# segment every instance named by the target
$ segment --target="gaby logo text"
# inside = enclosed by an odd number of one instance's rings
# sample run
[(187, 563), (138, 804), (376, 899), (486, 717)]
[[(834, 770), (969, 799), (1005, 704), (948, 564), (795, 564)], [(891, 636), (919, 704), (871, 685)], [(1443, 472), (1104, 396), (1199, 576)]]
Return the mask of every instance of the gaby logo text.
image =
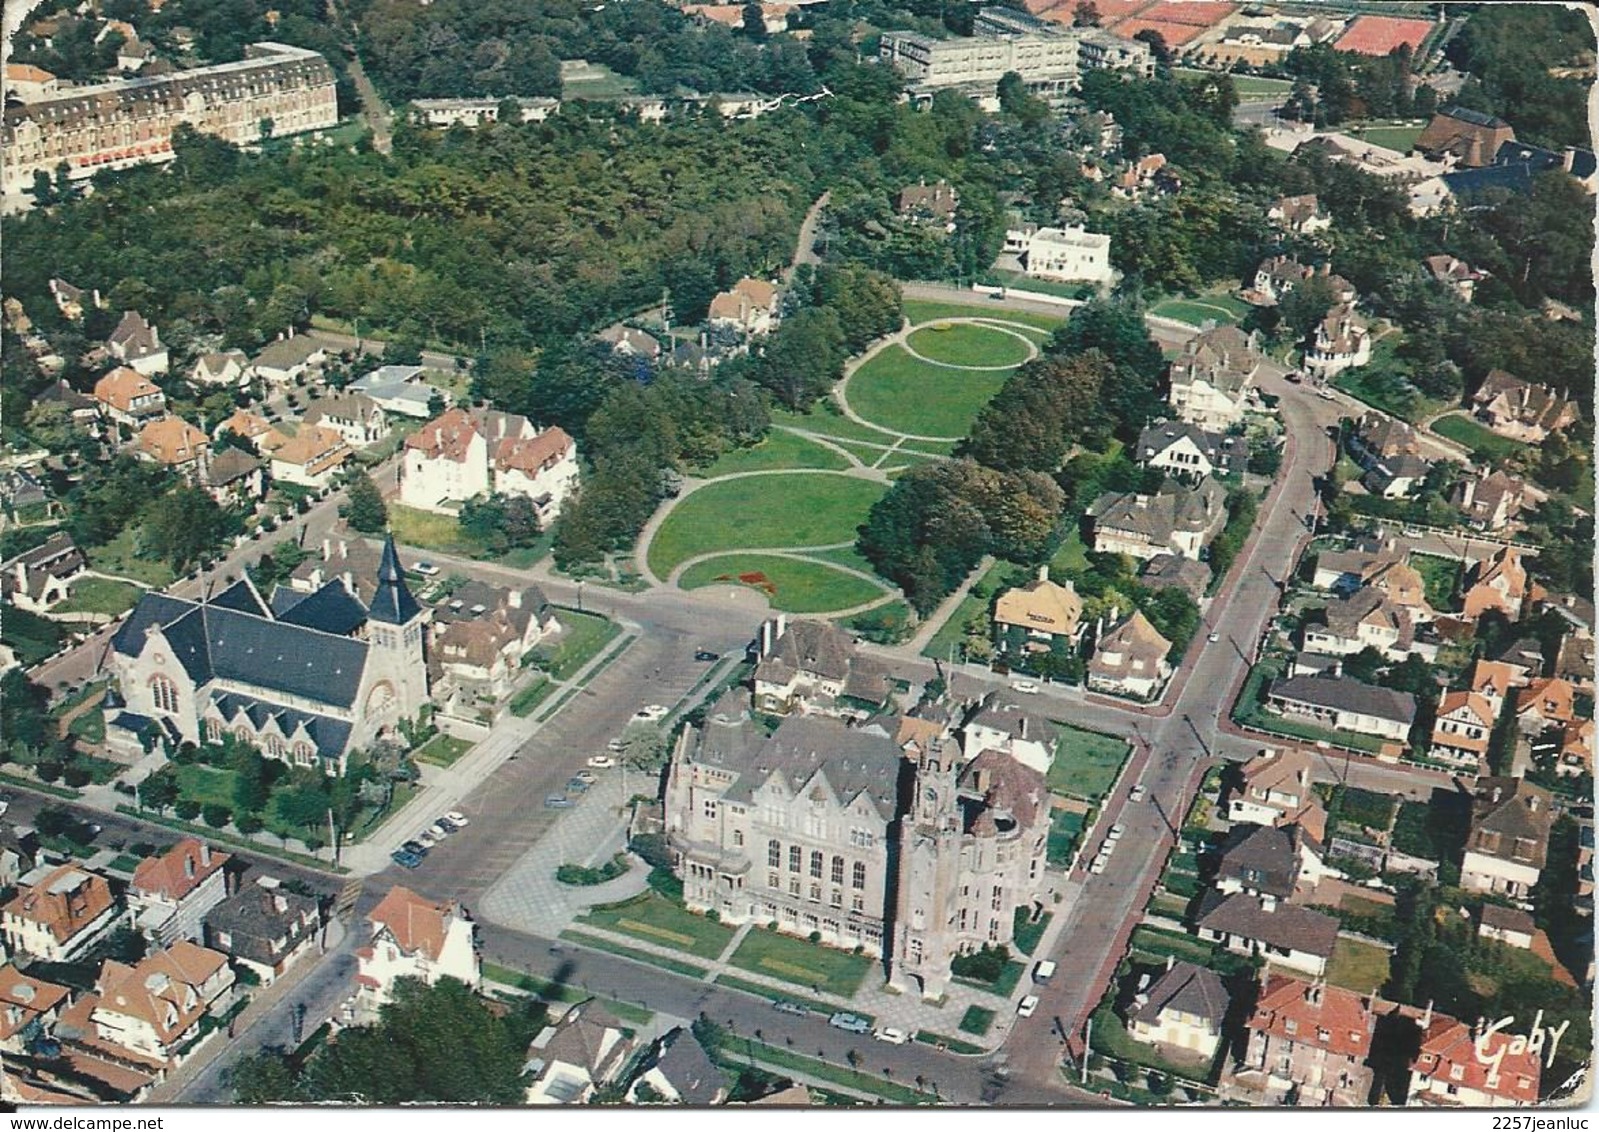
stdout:
[(1529, 1035), (1505, 1035), (1509, 1040), (1498, 1042), (1498, 1048), (1491, 1052), (1489, 1047), (1496, 1035), (1502, 1034), (1516, 1022), (1513, 1016), (1506, 1016), (1487, 1026), (1474, 1042), (1474, 1054), (1479, 1063), (1491, 1066), (1496, 1075), (1506, 1054), (1517, 1055), (1527, 1052), (1542, 1056), (1544, 1067), (1552, 1066), (1561, 1039), (1571, 1022), (1563, 1020), (1558, 1027), (1542, 1025), (1543, 1013), (1541, 1009), (1535, 1015)]

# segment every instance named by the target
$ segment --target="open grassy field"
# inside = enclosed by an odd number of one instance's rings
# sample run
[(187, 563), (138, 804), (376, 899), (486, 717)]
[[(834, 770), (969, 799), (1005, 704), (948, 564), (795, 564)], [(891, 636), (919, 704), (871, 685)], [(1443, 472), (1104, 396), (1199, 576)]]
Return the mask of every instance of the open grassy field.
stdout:
[(1390, 954), (1380, 947), (1341, 937), (1335, 943), (1327, 974), (1328, 983), (1367, 994), (1374, 988), (1380, 988), (1389, 978)]
[(1526, 446), (1521, 442), (1497, 435), (1463, 413), (1452, 413), (1436, 419), (1431, 426), (1433, 431), (1466, 447), (1475, 460), (1491, 464), (1498, 464), (1524, 450)]
[(180, 796), (202, 804), (218, 804), (233, 807), (237, 775), (233, 771), (208, 767), (196, 763), (177, 767), (176, 774)]
[(137, 602), (143, 591), (130, 583), (95, 577), (82, 577), (72, 582), (72, 590), (70, 598), (55, 607), (54, 612), (63, 613), (96, 613), (115, 617), (132, 608)]
[(1052, 791), (1096, 802), (1109, 791), (1131, 748), (1122, 739), (1066, 725), (1061, 728), (1057, 741), (1056, 754), (1046, 781)]
[(844, 441), (855, 441), (878, 445), (891, 444), (895, 438), (881, 430), (854, 421), (842, 415), (831, 401), (823, 401), (813, 412), (801, 413), (779, 408), (772, 409), (771, 418), (774, 426), (786, 426)]
[(858, 955), (757, 928), (750, 931), (729, 961), (739, 968), (817, 991), (848, 997), (854, 994), (875, 962), (865, 955)]
[(733, 929), (686, 910), (651, 890), (638, 896), (615, 904), (596, 906), (579, 918), (579, 922), (619, 933), (705, 959), (717, 959), (735, 934)]
[(679, 580), (681, 588), (690, 589), (719, 584), (745, 585), (766, 595), (774, 608), (793, 613), (824, 613), (851, 608), (881, 596), (887, 591), (881, 586), (820, 564), (773, 556), (734, 554), (706, 560), (686, 570)]
[(906, 316), (913, 326), (950, 317), (986, 318), (1023, 324), (1047, 331), (1053, 331), (1066, 321), (1067, 315), (1064, 311), (1059, 315), (1010, 310), (991, 300), (976, 300), (970, 304), (908, 299), (903, 304)]
[(884, 494), (883, 484), (827, 473), (798, 473), (785, 476), (756, 476), (714, 483), (680, 499), (654, 536), (649, 548), (649, 566), (657, 577), (666, 577), (678, 563), (699, 554), (722, 550), (734, 551), (744, 548), (811, 546), (852, 542), (872, 505)]
[(449, 767), (474, 746), (470, 741), (447, 735), (440, 734), (428, 742), (416, 752), (415, 758), (419, 761), (442, 767)]
[(90, 563), (97, 572), (131, 578), (162, 589), (172, 582), (175, 576), (169, 564), (157, 559), (140, 556), (137, 552), (138, 523), (128, 525), (115, 539), (101, 546), (84, 548)]
[(962, 371), (926, 363), (898, 346), (889, 346), (860, 367), (850, 379), (847, 394), (850, 406), (864, 419), (889, 429), (916, 435), (959, 438), (965, 435), (979, 410), (992, 399), (1012, 371)]
[(693, 473), (696, 477), (709, 479), (746, 471), (785, 468), (816, 468), (830, 470), (841, 470), (848, 466), (846, 460), (838, 454), (812, 441), (792, 433), (773, 429), (760, 444), (750, 448), (736, 449), (725, 454), (712, 464)]
[(1354, 136), (1373, 145), (1396, 151), (1402, 154), (1409, 152), (1424, 129), (1424, 125), (1410, 125), (1399, 121), (1386, 124), (1362, 125), (1349, 128), (1348, 132)]
[(485, 547), (478, 541), (467, 536), (461, 531), (458, 520), (452, 515), (437, 514), (390, 501), (388, 505), (389, 520), (396, 542), (406, 545), (446, 553), (478, 557), (485, 556)]
[(1008, 367), (1022, 364), (1029, 356), (1028, 344), (1016, 336), (1000, 329), (969, 323), (935, 323), (914, 330), (907, 338), (907, 343), (915, 353), (929, 360), (960, 366)]

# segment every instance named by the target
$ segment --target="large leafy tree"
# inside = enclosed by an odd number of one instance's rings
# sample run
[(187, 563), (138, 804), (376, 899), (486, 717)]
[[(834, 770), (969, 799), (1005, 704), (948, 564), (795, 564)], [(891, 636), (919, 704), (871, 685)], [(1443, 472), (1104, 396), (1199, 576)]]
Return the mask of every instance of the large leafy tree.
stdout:
[(346, 502), (339, 507), (340, 515), (357, 531), (370, 534), (381, 532), (388, 523), (388, 510), (380, 490), (369, 474), (362, 474), (355, 477), (349, 487)]

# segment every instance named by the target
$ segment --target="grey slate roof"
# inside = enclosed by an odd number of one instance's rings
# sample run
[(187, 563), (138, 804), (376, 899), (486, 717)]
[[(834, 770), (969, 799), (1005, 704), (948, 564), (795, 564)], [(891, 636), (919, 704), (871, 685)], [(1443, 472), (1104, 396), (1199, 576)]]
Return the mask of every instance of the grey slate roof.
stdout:
[(1276, 681), (1271, 685), (1269, 696), (1331, 709), (1359, 713), (1410, 725), (1415, 721), (1416, 705), (1413, 695), (1361, 683), (1348, 678), (1312, 677), (1295, 677)]
[(681, 1028), (663, 1039), (664, 1048), (655, 1067), (671, 1084), (684, 1104), (703, 1106), (714, 1104), (726, 1088), (726, 1082), (720, 1069), (714, 1064), (691, 1032)]
[(1224, 472), (1243, 471), (1248, 458), (1248, 445), (1245, 436), (1219, 434), (1181, 420), (1148, 425), (1140, 434), (1134, 456), (1138, 463), (1149, 462), (1186, 437), (1216, 466)]
[(367, 620), (367, 611), (355, 597), (351, 595), (340, 579), (331, 579), (315, 592), (279, 614), (280, 623), (297, 625), (338, 636), (350, 636)]
[(268, 612), (253, 585), (242, 579), (208, 599), (208, 604), (258, 616), (266, 616)]
[(1200, 532), (1225, 521), (1225, 489), (1214, 480), (1206, 479), (1189, 488), (1169, 478), (1153, 496), (1128, 493), (1107, 492), (1098, 497), (1086, 512), (1098, 528), (1135, 534), (1156, 545), (1166, 544), (1177, 531)]
[(1339, 922), (1336, 918), (1294, 905), (1279, 904), (1270, 912), (1265, 911), (1257, 897), (1242, 893), (1227, 896), (1211, 891), (1202, 902), (1197, 923), (1201, 929), (1226, 933), (1261, 942), (1270, 946), (1302, 952), (1324, 958), (1331, 956), (1339, 930)]
[[(206, 945), (234, 957), (272, 968), (307, 937), (315, 934), (320, 924), (317, 900), (279, 888), (270, 890), (256, 885), (248, 885), (207, 911), (204, 918)], [(217, 943), (218, 932), (227, 932), (230, 938), (227, 947)], [(274, 954), (272, 942), (283, 939), (283, 947)]]
[(407, 586), (399, 562), (393, 538), (391, 533), (385, 539), (378, 574), (378, 587), (371, 604), (369, 615), (372, 620), (398, 625), (407, 623), (421, 612), (421, 608)]
[(320, 756), (336, 757), (346, 749), (353, 726), (349, 721), (267, 703), (238, 693), (212, 692), (210, 699), (223, 719), (231, 723), (242, 709), (251, 722), (253, 728), (258, 731), (270, 720), (276, 718), (281, 733), (290, 738), (302, 724)]
[(1242, 825), (1234, 827), (1223, 846), (1217, 873), (1218, 879), (1235, 880), (1250, 890), (1267, 893), (1284, 900), (1293, 894), (1298, 871), (1298, 854), (1291, 835), (1287, 829), (1269, 826)]
[(1215, 972), (1185, 961), (1177, 961), (1148, 988), (1146, 1002), (1129, 1012), (1129, 1021), (1145, 1019), (1153, 1023), (1163, 1011), (1170, 1010), (1201, 1018), (1209, 1022), (1219, 1031), (1229, 1004), (1229, 996), (1220, 978)]
[(1211, 571), (1208, 565), (1181, 555), (1166, 553), (1148, 559), (1139, 579), (1147, 588), (1156, 589), (1175, 588), (1186, 592), (1197, 602), (1203, 598), (1211, 578)]
[(719, 724), (709, 720), (699, 734), (699, 744), (692, 759), (697, 762), (719, 765), (739, 775), (723, 797), (732, 802), (749, 802), (754, 791), (774, 775), (780, 775), (793, 791), (821, 778), (845, 805), (864, 792), (885, 820), (892, 820), (896, 811), (899, 775), (906, 763), (890, 732), (877, 725), (850, 727), (831, 717), (790, 716), (762, 743), (760, 728), (752, 723)]

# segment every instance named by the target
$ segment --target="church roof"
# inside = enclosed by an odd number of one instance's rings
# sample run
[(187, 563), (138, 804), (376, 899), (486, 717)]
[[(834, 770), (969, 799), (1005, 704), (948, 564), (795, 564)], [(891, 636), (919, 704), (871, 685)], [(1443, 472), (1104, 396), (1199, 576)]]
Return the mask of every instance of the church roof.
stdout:
[(372, 620), (393, 624), (405, 624), (421, 613), (421, 608), (406, 584), (391, 533), (386, 536), (378, 572), (378, 587), (371, 604), (369, 615)]

